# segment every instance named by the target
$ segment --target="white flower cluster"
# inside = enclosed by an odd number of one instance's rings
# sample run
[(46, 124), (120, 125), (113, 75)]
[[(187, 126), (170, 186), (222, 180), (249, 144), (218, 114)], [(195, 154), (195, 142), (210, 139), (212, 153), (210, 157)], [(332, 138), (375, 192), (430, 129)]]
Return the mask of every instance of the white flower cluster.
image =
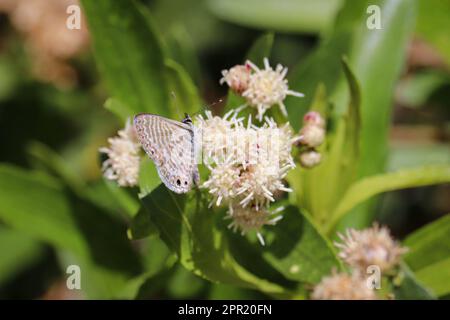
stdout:
[(208, 111), (205, 118), (201, 116), (197, 117), (198, 126), (203, 137), (202, 142), (204, 161), (210, 171), (210, 176), (201, 186), (208, 189), (213, 198), (210, 204), (219, 206), (224, 203), (229, 206), (228, 217), (233, 220), (228, 227), (239, 230), (244, 234), (250, 230), (256, 230), (262, 244), (265, 244), (259, 232), (261, 226), (274, 224), (280, 217), (273, 218), (274, 212), (267, 211), (270, 203), (275, 201), (275, 194), (279, 192), (291, 192), (290, 188), (286, 187), (283, 181), (288, 171), (295, 167), (291, 152), (292, 145), (296, 140), (288, 123), (279, 128), (273, 120), (266, 117), (264, 125), (260, 127), (253, 125), (250, 118), (245, 126), (242, 118), (237, 118), (236, 113), (230, 113), (222, 118), (214, 116)]
[(407, 250), (399, 245), (391, 236), (387, 227), (381, 227), (375, 223), (373, 227), (359, 231), (352, 229), (347, 229), (345, 235), (337, 234), (343, 242), (334, 244), (340, 249), (339, 257), (343, 259), (349, 266), (360, 272), (365, 272), (367, 267), (371, 265), (375, 265), (379, 267), (381, 271), (385, 272), (390, 270), (399, 264), (401, 257)]
[(248, 106), (256, 108), (258, 113), (257, 118), (262, 121), (265, 112), (273, 106), (278, 105), (282, 113), (287, 117), (287, 112), (284, 103), (285, 98), (289, 95), (297, 97), (303, 97), (303, 94), (289, 89), (287, 79), (285, 79), (288, 69), (279, 64), (276, 66), (275, 70), (271, 67), (267, 58), (264, 58), (264, 69), (260, 69), (252, 62), (247, 60), (245, 65), (237, 65), (228, 70), (222, 70), (222, 77), (219, 83), (227, 83), (232, 90), (246, 99), (246, 103), (243, 107)]
[(129, 121), (127, 121), (125, 128), (118, 131), (118, 136), (114, 137), (108, 139), (109, 147), (103, 147), (99, 149), (100, 152), (106, 154), (108, 158), (103, 163), (102, 168), (103, 174), (106, 179), (117, 181), (118, 185), (124, 187), (130, 187), (138, 185), (141, 147), (138, 141), (133, 127)]
[[(256, 231), (259, 240), (264, 246), (264, 240), (259, 231), (265, 225), (274, 225), (281, 217), (279, 213), (283, 207), (270, 212), (269, 207), (282, 193), (293, 191), (285, 185), (284, 179), (289, 171), (295, 167), (291, 152), (293, 144), (299, 141), (299, 137), (295, 137), (289, 123), (279, 126), (273, 119), (263, 116), (266, 110), (278, 103), (283, 113), (287, 115), (283, 102), (287, 95), (304, 96), (300, 93), (289, 90), (286, 78), (287, 69), (278, 64), (275, 70), (271, 68), (267, 58), (264, 61), (265, 68), (261, 70), (249, 60), (244, 66), (239, 65), (222, 72), (223, 76), (221, 83), (226, 82), (236, 93), (242, 95), (247, 101), (247, 105), (258, 108), (258, 119), (263, 123), (259, 126), (253, 125), (251, 116), (246, 120), (238, 116), (238, 109), (230, 111), (223, 117), (214, 116), (208, 110), (204, 116), (200, 115), (195, 118), (195, 148), (202, 151), (203, 160), (210, 172), (209, 177), (202, 185), (213, 197), (210, 206), (228, 205), (227, 218), (232, 220), (228, 227), (243, 234), (251, 230)], [(110, 147), (99, 149), (109, 157), (103, 164), (104, 177), (115, 181), (121, 186), (134, 186), (138, 184), (140, 156), (140, 146), (137, 140), (132, 126), (128, 123), (124, 130), (119, 131), (118, 136), (108, 140)], [(196, 153), (196, 161), (200, 160)]]
[(311, 298), (315, 300), (377, 300), (377, 297), (373, 290), (367, 286), (366, 281), (356, 274), (338, 273), (334, 270), (331, 275), (324, 277), (320, 283), (314, 287)]
[(387, 228), (374, 224), (373, 227), (359, 231), (352, 229), (347, 229), (345, 235), (337, 234), (343, 242), (334, 244), (340, 249), (339, 256), (351, 269), (351, 274), (333, 272), (331, 276), (324, 277), (320, 283), (316, 285), (312, 294), (312, 299), (326, 299), (347, 300), (376, 299), (378, 298), (373, 289), (368, 286), (366, 281), (367, 269), (370, 266), (377, 266), (383, 274), (391, 271), (400, 264), (401, 255), (405, 253), (407, 249), (401, 246), (391, 237)]

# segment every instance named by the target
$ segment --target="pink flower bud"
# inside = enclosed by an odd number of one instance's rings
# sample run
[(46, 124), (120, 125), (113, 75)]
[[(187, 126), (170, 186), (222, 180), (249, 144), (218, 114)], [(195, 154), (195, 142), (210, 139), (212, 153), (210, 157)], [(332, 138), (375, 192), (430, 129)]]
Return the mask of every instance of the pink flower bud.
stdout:
[(321, 115), (317, 112), (313, 111), (310, 111), (304, 115), (303, 122), (304, 120), (305, 125), (314, 125), (323, 128), (325, 127), (325, 122)]
[(223, 77), (219, 80), (222, 85), (225, 81), (229, 87), (236, 93), (240, 95), (246, 90), (247, 90), (250, 79), (251, 70), (250, 66), (246, 64), (247, 65), (237, 65), (228, 70), (223, 70), (222, 73)]

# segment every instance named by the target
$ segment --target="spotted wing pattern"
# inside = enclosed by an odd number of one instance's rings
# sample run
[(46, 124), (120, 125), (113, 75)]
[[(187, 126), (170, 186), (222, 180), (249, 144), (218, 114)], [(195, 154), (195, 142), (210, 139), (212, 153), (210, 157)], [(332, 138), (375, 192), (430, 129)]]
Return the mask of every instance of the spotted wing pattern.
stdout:
[(198, 182), (198, 170), (195, 162), (194, 147), (194, 132), (192, 124), (188, 124), (171, 120), (157, 115), (149, 114), (140, 114), (134, 117), (134, 126), (140, 143), (147, 154), (155, 163), (158, 173), (163, 183), (171, 190), (177, 193), (186, 193), (191, 189), (193, 184)]

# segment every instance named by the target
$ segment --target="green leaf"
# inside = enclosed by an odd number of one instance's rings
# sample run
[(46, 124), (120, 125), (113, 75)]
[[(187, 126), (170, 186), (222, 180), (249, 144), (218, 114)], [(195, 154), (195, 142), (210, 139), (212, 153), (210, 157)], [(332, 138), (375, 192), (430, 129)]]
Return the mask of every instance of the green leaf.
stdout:
[(413, 169), (400, 170), (395, 172), (377, 175), (362, 179), (356, 182), (348, 189), (332, 214), (327, 226), (330, 231), (340, 219), (354, 207), (373, 196), (385, 192), (401, 189), (417, 187), (436, 184), (450, 182), (450, 167), (445, 165), (437, 166), (426, 166)]
[(404, 263), (401, 267), (399, 274), (395, 280), (394, 278), (394, 288), (393, 292), (396, 300), (431, 300), (437, 298), (419, 281), (416, 278), (409, 268), (408, 268)]
[(168, 94), (165, 75), (164, 60), (159, 39), (155, 31), (150, 17), (143, 6), (132, 0), (83, 0), (82, 4), (87, 18), (93, 42), (94, 52), (98, 66), (109, 87), (110, 93), (121, 103), (116, 105), (114, 110), (120, 114), (122, 121), (140, 112), (146, 112), (169, 116), (170, 112), (168, 105)]
[(178, 264), (175, 269), (174, 273), (167, 283), (167, 289), (170, 296), (176, 299), (181, 299), (194, 298), (198, 297), (202, 290), (204, 290), (206, 282), (204, 279), (200, 278), (184, 268)]
[(158, 231), (156, 227), (153, 223), (146, 211), (142, 207), (133, 219), (132, 219), (130, 227), (127, 233), (129, 239), (136, 240), (142, 239), (158, 233)]
[(419, 36), (433, 45), (433, 47), (439, 50), (439, 52), (447, 63), (448, 65), (450, 62), (450, 42), (447, 31), (450, 27), (450, 22), (448, 18), (450, 11), (450, 4), (448, 1), (434, 0), (429, 0), (427, 1), (419, 1), (419, 6), (416, 30)]
[(167, 276), (171, 274), (173, 265), (175, 262), (172, 255), (167, 247), (158, 236), (152, 236), (139, 241), (139, 249), (144, 261), (144, 272), (128, 281), (117, 296), (120, 299), (138, 299), (144, 294), (153, 293), (161, 289), (157, 287), (147, 288), (146, 287), (149, 283), (162, 282), (160, 287), (164, 287), (168, 282)]
[(117, 99), (118, 98), (109, 98), (104, 102), (104, 107), (124, 122), (128, 121), (133, 119), (133, 115), (136, 114), (132, 109), (128, 107)]
[(214, 282), (218, 282), (257, 289), (270, 294), (287, 296), (287, 292), (281, 287), (266, 280), (261, 279), (250, 273), (237, 263), (230, 253), (223, 233), (217, 229), (214, 223), (214, 213), (207, 208), (206, 201), (201, 201), (202, 194), (198, 192), (185, 195), (179, 195), (169, 192), (165, 186), (161, 185), (142, 200), (147, 212), (158, 229), (161, 237), (170, 249), (175, 252), (184, 267), (197, 275)]
[(40, 169), (44, 169), (48, 171), (55, 176), (59, 177), (77, 193), (82, 194), (84, 189), (86, 188), (86, 185), (80, 176), (73, 170), (68, 166), (66, 161), (58, 154), (47, 146), (39, 142), (36, 141), (31, 143), (28, 147), (28, 152), (36, 163), (39, 165)]
[(450, 85), (450, 75), (446, 72), (439, 70), (424, 70), (416, 73), (402, 81), (398, 87), (396, 96), (399, 104), (415, 108), (425, 105), (430, 98), (439, 88)]
[[(168, 46), (171, 59), (182, 65), (187, 72), (198, 86), (201, 82), (201, 69), (197, 51), (192, 38), (193, 34), (189, 32), (185, 25), (177, 22), (170, 30), (170, 32), (164, 39)], [(182, 5), (189, 5), (185, 1)]]
[(139, 182), (140, 192), (139, 197), (142, 198), (149, 194), (157, 187), (162, 183), (157, 172), (155, 165), (151, 159), (146, 156), (141, 160), (139, 175)]
[(409, 252), (405, 256), (405, 260), (414, 272), (445, 259), (450, 258), (450, 214), (443, 217), (421, 228), (408, 236), (403, 242), (405, 246), (409, 248)]
[[(283, 219), (274, 226), (265, 228), (262, 232), (267, 244), (263, 247), (256, 243), (252, 244), (254, 253), (261, 256), (273, 267), (287, 279), (297, 281), (304, 283), (313, 284), (319, 282), (323, 276), (328, 275), (333, 268), (340, 269), (342, 266), (336, 255), (332, 246), (329, 242), (317, 229), (307, 216), (299, 211), (295, 206), (288, 206), (283, 211)], [(245, 247), (243, 236), (237, 235), (240, 239), (233, 245), (243, 250)], [(257, 268), (260, 268), (261, 263), (257, 263)], [(247, 248), (245, 254), (250, 255)], [(251, 259), (255, 262), (255, 257)]]
[(314, 33), (322, 31), (329, 26), (340, 3), (340, 0), (280, 0), (276, 1), (264, 0), (209, 0), (208, 3), (210, 8), (215, 15), (225, 20), (246, 26), (259, 28), (267, 30), (268, 29), (285, 32), (307, 32)]
[[(42, 169), (59, 178), (70, 187), (72, 191), (80, 197), (90, 201), (104, 208), (109, 211), (120, 209), (129, 216), (134, 216), (139, 208), (139, 202), (123, 188), (120, 188), (115, 182), (104, 180), (96, 184), (91, 185), (87, 185), (73, 167), (71, 167), (65, 159), (47, 146), (38, 142), (33, 142), (28, 148), (28, 152), (32, 157), (37, 167)], [(104, 197), (99, 195), (105, 193), (108, 199), (105, 202)], [(111, 202), (111, 196), (113, 199)]]
[[(103, 185), (107, 192), (107, 200), (105, 200), (114, 204), (116, 210), (120, 209), (124, 213), (125, 213), (124, 217), (134, 217), (137, 213), (139, 209), (139, 202), (136, 198), (136, 191), (132, 189), (131, 190), (119, 186), (116, 181), (112, 181), (104, 179), (98, 185)], [(99, 189), (98, 187), (94, 189), (91, 185), (86, 191), (88, 191), (88, 198), (94, 203), (101, 205), (98, 193)], [(108, 206), (103, 206), (109, 210), (112, 209)]]
[(274, 39), (274, 34), (272, 31), (261, 36), (254, 42), (249, 50), (246, 55), (246, 59), (251, 61), (255, 64), (261, 67), (263, 66), (263, 58), (269, 58), (272, 50)]
[(0, 226), (0, 286), (10, 280), (16, 275), (37, 261), (44, 254), (44, 247), (36, 240), (26, 234)]
[(446, 259), (430, 265), (424, 268), (417, 271), (416, 274), (417, 279), (427, 287), (431, 289), (438, 297), (444, 296), (450, 293), (450, 251), (448, 254), (449, 257)]
[(394, 171), (402, 168), (422, 166), (423, 165), (441, 164), (442, 165), (450, 162), (450, 150), (447, 143), (425, 143), (421, 144), (417, 143), (412, 144), (406, 142), (404, 143), (393, 143), (390, 147), (389, 156), (388, 171)]
[(61, 250), (66, 251), (75, 257), (74, 263), (80, 265), (82, 270), (86, 270), (82, 279), (82, 288), (92, 297), (113, 297), (124, 284), (127, 279), (135, 275), (141, 268), (140, 262), (127, 239), (125, 226), (111, 215), (104, 212), (90, 203), (67, 192), (58, 180), (42, 173), (26, 171), (12, 166), (0, 165), (0, 219), (13, 228), (52, 245)]
[(168, 76), (168, 87), (173, 96), (170, 104), (173, 115), (177, 115), (180, 119), (184, 118), (184, 113), (193, 114), (199, 110), (201, 106), (201, 100), (197, 88), (188, 74), (182, 66), (173, 60), (166, 59), (165, 63)]

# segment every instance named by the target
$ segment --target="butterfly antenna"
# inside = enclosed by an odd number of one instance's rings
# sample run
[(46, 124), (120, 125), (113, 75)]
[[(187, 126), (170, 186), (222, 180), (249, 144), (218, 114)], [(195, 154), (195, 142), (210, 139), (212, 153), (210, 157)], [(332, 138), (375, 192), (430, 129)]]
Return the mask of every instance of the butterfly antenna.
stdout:
[(223, 102), (225, 100), (221, 98), (220, 98), (216, 101), (215, 101), (212, 103), (211, 104), (202, 106), (201, 110), (195, 113), (194, 115), (196, 115), (202, 113), (207, 110), (212, 111), (211, 108), (212, 107), (215, 105), (216, 105)]

